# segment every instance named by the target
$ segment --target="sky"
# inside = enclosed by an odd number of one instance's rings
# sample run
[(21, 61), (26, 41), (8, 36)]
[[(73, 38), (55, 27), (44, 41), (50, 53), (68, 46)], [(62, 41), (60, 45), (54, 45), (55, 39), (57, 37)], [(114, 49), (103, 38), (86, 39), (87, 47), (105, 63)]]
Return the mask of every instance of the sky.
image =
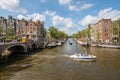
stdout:
[(0, 16), (2, 16), (7, 19), (9, 15), (13, 16), (15, 19), (19, 19), (20, 20), (24, 18), (24, 19), (28, 20), (33, 19), (33, 21), (40, 20), (40, 21), (44, 21), (44, 25), (47, 30), (50, 26), (54, 26), (60, 30), (65, 32), (70, 35), (78, 31), (82, 30), (87, 27), (88, 24), (93, 24), (97, 23), (100, 19), (104, 18), (105, 19), (111, 19), (112, 21), (117, 19), (120, 18), (120, 0), (0, 0)]

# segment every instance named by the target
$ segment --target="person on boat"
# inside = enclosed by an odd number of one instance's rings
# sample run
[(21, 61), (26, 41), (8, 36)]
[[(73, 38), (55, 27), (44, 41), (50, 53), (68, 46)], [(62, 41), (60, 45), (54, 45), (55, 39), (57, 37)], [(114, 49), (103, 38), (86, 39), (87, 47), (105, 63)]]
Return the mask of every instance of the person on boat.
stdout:
[(77, 55), (77, 53), (74, 54)]
[(79, 53), (75, 53), (75, 54), (78, 58), (80, 55)]

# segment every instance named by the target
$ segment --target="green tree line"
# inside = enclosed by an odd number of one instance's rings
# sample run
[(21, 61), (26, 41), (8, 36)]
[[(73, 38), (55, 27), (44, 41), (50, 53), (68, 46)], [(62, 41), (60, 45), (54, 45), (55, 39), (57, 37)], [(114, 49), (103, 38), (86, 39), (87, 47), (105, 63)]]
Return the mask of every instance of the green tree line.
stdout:
[(118, 42), (120, 42), (120, 18), (116, 19), (118, 20), (113, 21), (111, 26), (110, 30), (114, 36), (116, 36), (118, 38)]
[(53, 26), (50, 26), (48, 29), (47, 33), (50, 34), (51, 37), (57, 39), (63, 38), (67, 38), (68, 36), (65, 32), (61, 31), (57, 28)]
[(90, 32), (92, 28), (90, 24), (86, 27), (88, 28), (86, 28), (81, 31), (75, 32), (77, 33), (72, 34), (72, 37), (75, 38), (79, 39), (80, 38), (85, 37), (89, 39), (91, 39), (91, 33)]

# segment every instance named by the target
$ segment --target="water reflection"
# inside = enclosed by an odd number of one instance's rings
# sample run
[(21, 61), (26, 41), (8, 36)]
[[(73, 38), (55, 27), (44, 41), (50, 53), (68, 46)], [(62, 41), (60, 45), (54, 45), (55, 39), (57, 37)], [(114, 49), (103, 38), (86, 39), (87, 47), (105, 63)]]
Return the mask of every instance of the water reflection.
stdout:
[[(120, 50), (118, 49), (112, 49), (96, 48), (92, 47), (90, 48), (80, 47), (74, 40), (70, 39), (69, 40), (74, 44), (70, 45), (69, 46), (68, 40), (63, 46), (54, 48), (52, 49), (45, 49), (27, 57), (10, 64), (6, 66), (0, 68), (0, 80), (120, 80)], [(98, 57), (97, 58), (95, 62), (83, 62), (74, 60), (68, 57), (70, 56), (70, 55), (75, 53), (76, 52), (82, 52), (80, 51), (88, 52), (88, 54), (93, 54)]]

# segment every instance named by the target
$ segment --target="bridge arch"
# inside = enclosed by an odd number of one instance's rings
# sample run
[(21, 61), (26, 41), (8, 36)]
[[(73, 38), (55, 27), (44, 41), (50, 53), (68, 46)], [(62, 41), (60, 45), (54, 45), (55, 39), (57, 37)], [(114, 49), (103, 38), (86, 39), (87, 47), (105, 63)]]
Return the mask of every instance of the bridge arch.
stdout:
[(27, 47), (23, 44), (17, 44), (9, 46), (3, 51), (1, 56), (6, 56), (11, 54), (12, 53), (23, 53), (27, 52)]
[(37, 43), (33, 43), (32, 46), (33, 51), (34, 50), (38, 49), (38, 44)]

